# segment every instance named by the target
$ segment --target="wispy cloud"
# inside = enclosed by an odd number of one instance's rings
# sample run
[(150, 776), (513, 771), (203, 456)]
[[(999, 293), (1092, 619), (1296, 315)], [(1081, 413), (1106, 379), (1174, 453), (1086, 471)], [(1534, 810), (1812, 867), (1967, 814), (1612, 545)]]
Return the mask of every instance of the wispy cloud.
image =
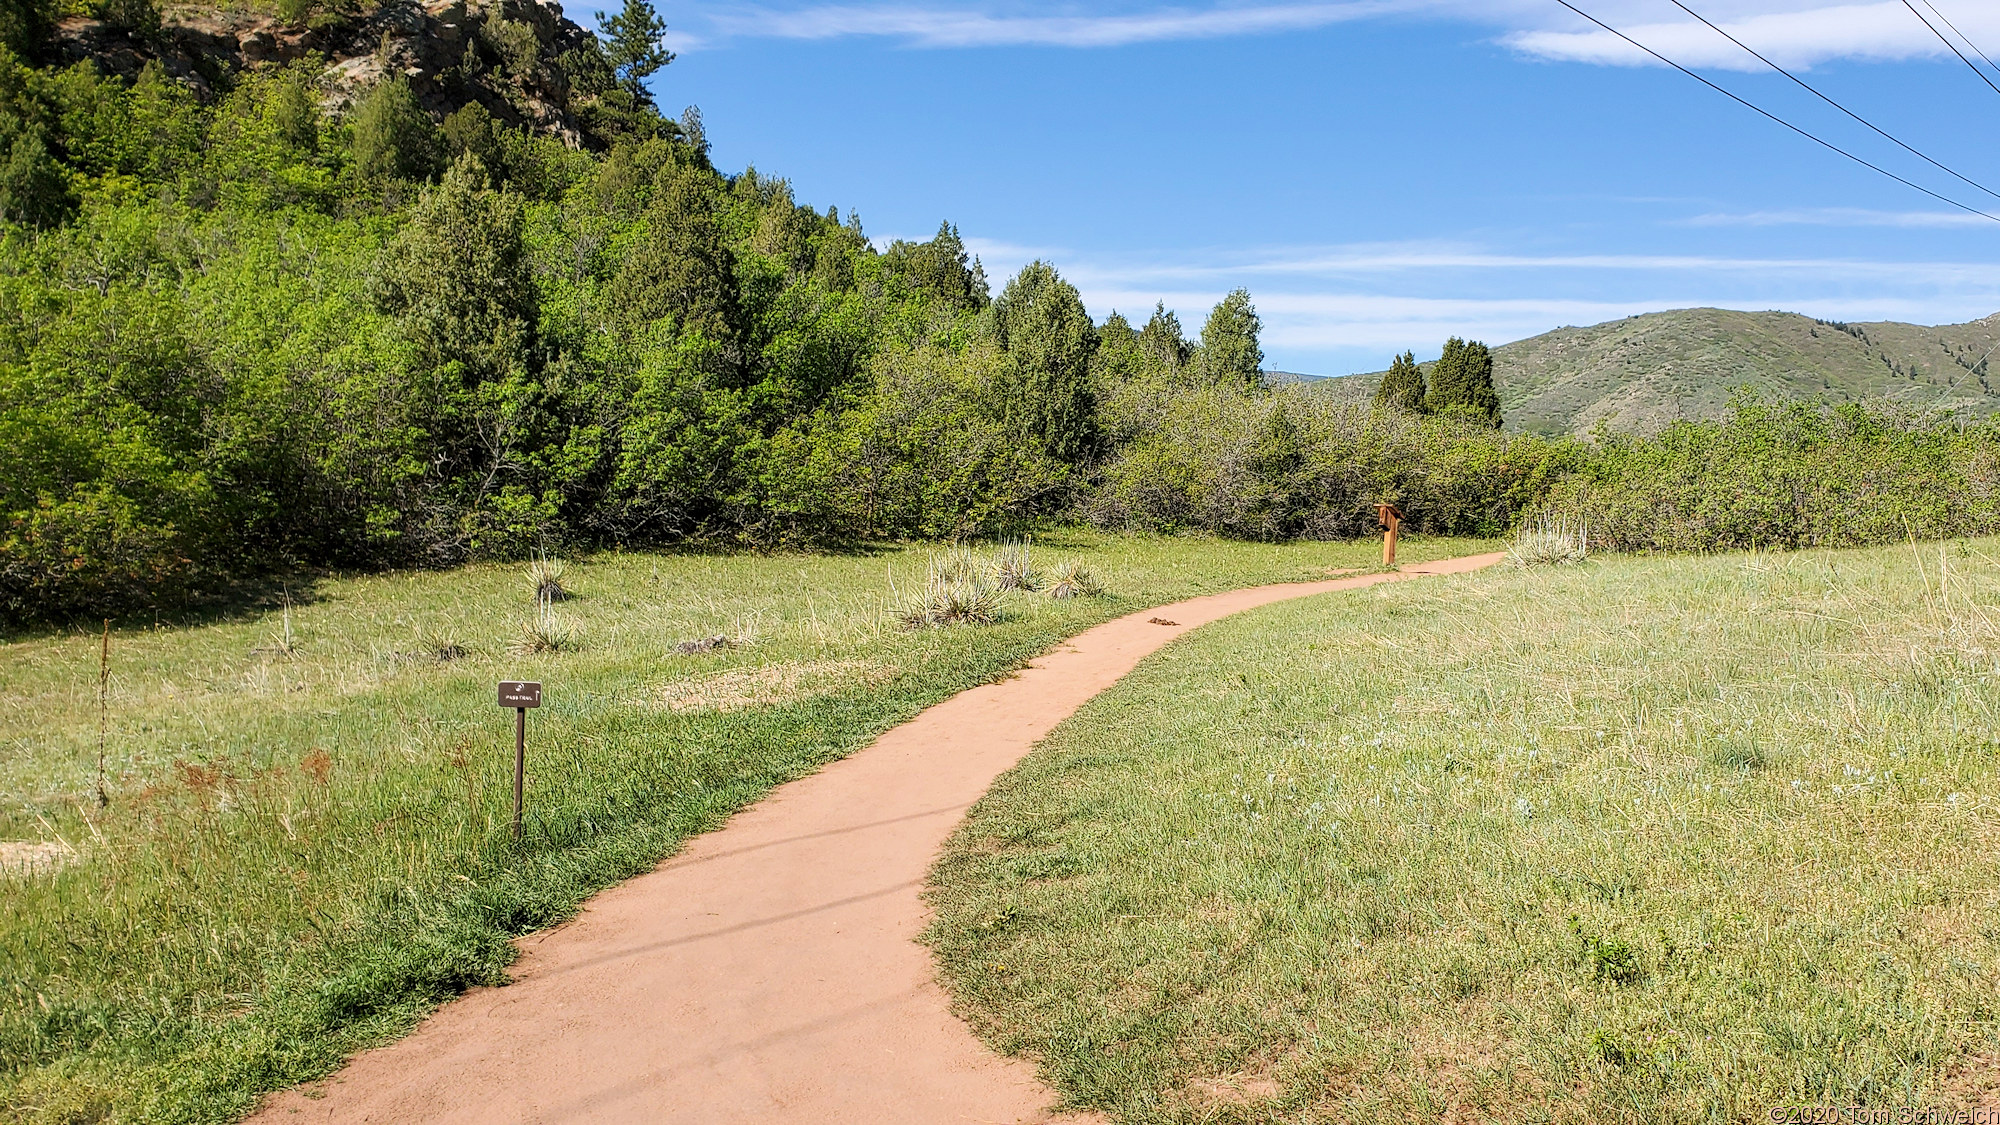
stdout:
[[(887, 38), (920, 48), (1035, 46), (1067, 48), (1108, 48), (1151, 42), (1223, 38), (1305, 31), (1366, 19), (1391, 17), (1452, 19), (1484, 27), (1516, 51), (1538, 59), (1610, 65), (1656, 65), (1653, 60), (1615, 37), (1552, 5), (1521, 0), (1300, 0), (1288, 3), (1174, 4), (1096, 12), (991, 1), (976, 6), (905, 3), (698, 5), (687, 11), (695, 26), (675, 31), (677, 46), (750, 38), (825, 40), (856, 37)], [(1947, 48), (1898, 0), (1833, 4), (1804, 0), (1704, 0), (1701, 10), (1742, 40), (1784, 65), (1803, 68), (1834, 59), (1891, 61), (1948, 56)], [(1592, 0), (1590, 10), (1639, 40), (1687, 65), (1756, 71), (1763, 65), (1693, 18), (1660, 19), (1662, 5), (1631, 0)], [(2000, 5), (1956, 0), (1942, 6), (1959, 28), (1980, 42), (2000, 42)]]
[(2000, 307), (2000, 282), (1985, 263), (1638, 254), (1537, 254), (1434, 241), (1294, 248), (1282, 252), (1194, 251), (1173, 256), (1087, 252), (1053, 246), (968, 239), (968, 248), (982, 257), (996, 288), (1031, 259), (1051, 260), (1081, 291), (1094, 316), (1117, 310), (1141, 318), (1161, 300), (1195, 332), (1209, 309), (1231, 288), (1248, 287), (1265, 323), (1264, 342), (1274, 361), (1321, 373), (1380, 367), (1386, 354), (1459, 335), (1501, 344), (1569, 324), (1585, 325), (1663, 309), (1710, 305), (1746, 309), (1780, 308), (1844, 320), (1895, 319), (1929, 322), (1980, 317)]
[(1967, 227), (1985, 229), (1996, 226), (1990, 219), (1962, 212), (1934, 211), (1901, 212), (1850, 208), (1812, 208), (1806, 209), (1702, 214), (1681, 221), (1681, 225), (1707, 227), (1763, 227), (1797, 225), (1836, 227), (1941, 228)]
[[(1613, 273), (1806, 278), (1815, 280), (1950, 286), (1989, 282), (1994, 273), (1987, 263), (1956, 261), (1905, 261), (1813, 257), (1795, 258), (1660, 254), (1523, 254), (1428, 242), (1302, 248), (1282, 253), (1216, 252), (1166, 260), (1111, 256), (1078, 257), (1052, 248), (1038, 248), (1027, 255), (1051, 259), (1080, 285), (1142, 280), (1163, 285), (1250, 277), (1288, 286), (1310, 278), (1347, 279), (1434, 272), (1460, 275)], [(1025, 249), (996, 246), (978, 250), (991, 267), (1026, 261)]]
[[(1737, 38), (1784, 66), (1805, 68), (1834, 59), (1889, 61), (1948, 56), (1948, 48), (1898, 0), (1874, 3), (1813, 6), (1800, 10), (1748, 13), (1717, 23)], [(1764, 65), (1706, 26), (1689, 18), (1626, 25), (1601, 16), (1631, 37), (1684, 65), (1746, 70), (1762, 70)], [(1502, 37), (1504, 42), (1525, 54), (1546, 59), (1615, 65), (1658, 65), (1654, 60), (1612, 35), (1571, 16), (1575, 29), (1545, 28), (1518, 29)], [(1961, 3), (1967, 10), (1952, 15), (1959, 28), (1976, 39), (2000, 39), (2000, 9), (1986, 2), (1975, 9)]]
[(1400, 7), (1389, 0), (1348, 0), (1344, 2), (1201, 8), (1165, 7), (1142, 12), (1105, 15), (1003, 15), (964, 8), (847, 5), (786, 9), (760, 7), (732, 8), (711, 17), (716, 30), (724, 35), (815, 40), (862, 36), (897, 38), (918, 47), (1048, 46), (1078, 48), (1109, 47), (1169, 40), (1207, 39), (1309, 29), (1391, 13)]

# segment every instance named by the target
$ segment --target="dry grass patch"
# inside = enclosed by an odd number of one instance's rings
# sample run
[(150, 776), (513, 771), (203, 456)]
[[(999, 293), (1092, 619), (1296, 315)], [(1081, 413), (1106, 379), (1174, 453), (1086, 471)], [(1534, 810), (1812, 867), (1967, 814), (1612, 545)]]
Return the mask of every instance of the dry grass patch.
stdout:
[(658, 704), (676, 712), (730, 711), (789, 703), (859, 687), (883, 684), (897, 675), (896, 667), (869, 660), (789, 661), (754, 667), (733, 669), (669, 683), (658, 689)]

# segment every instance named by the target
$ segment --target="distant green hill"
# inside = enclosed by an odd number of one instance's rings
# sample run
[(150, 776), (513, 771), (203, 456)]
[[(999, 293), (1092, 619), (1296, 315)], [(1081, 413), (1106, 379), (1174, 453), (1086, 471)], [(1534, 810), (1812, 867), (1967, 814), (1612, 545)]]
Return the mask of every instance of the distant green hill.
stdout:
[[(1585, 433), (1601, 421), (1614, 430), (1650, 433), (1675, 420), (1719, 416), (1736, 388), (1746, 386), (1771, 399), (1822, 399), (1836, 403), (1883, 396), (1920, 408), (1946, 408), (1979, 417), (2000, 410), (2000, 395), (1989, 381), (1987, 357), (2000, 345), (2000, 313), (1965, 324), (1932, 327), (1896, 322), (1838, 323), (1782, 312), (1747, 312), (1702, 308), (1641, 315), (1585, 328), (1568, 327), (1495, 348), (1495, 374), (1507, 430)], [(1314, 385), (1342, 395), (1371, 395), (1381, 373), (1323, 381)]]

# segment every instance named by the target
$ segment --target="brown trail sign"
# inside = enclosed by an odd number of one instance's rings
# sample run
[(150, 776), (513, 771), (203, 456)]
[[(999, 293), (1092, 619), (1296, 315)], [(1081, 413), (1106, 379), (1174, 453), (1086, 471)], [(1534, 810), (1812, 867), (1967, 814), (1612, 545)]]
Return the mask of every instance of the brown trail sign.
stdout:
[(525, 716), (527, 708), (538, 708), (541, 704), (542, 686), (539, 682), (503, 681), (498, 684), (498, 706), (516, 709), (516, 744), (512, 833), (516, 841), (521, 837), (522, 825), (525, 756)]
[(1400, 526), (1403, 521), (1403, 514), (1395, 505), (1379, 502), (1376, 506), (1379, 520), (1384, 529), (1383, 564), (1389, 566), (1394, 564), (1397, 540)]

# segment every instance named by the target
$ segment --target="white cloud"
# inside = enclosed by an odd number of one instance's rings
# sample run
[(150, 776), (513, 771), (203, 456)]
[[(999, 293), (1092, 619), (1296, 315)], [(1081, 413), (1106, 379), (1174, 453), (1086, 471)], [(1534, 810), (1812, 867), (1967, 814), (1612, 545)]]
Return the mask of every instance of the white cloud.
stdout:
[(1015, 247), (974, 242), (970, 246), (982, 256), (996, 282), (1034, 256), (1048, 259), (1081, 287), (1100, 283), (1125, 284), (1141, 281), (1167, 286), (1203, 281), (1253, 278), (1288, 287), (1310, 278), (1363, 278), (1431, 271), (1465, 275), (1512, 273), (1677, 273), (1714, 276), (1807, 278), (1824, 282), (1855, 281), (1948, 286), (1984, 283), (1993, 278), (1991, 266), (1980, 262), (1874, 260), (1831, 258), (1776, 258), (1657, 254), (1523, 254), (1428, 242), (1304, 248), (1281, 254), (1193, 252), (1178, 260), (1165, 260), (1111, 255), (1081, 257), (1059, 249)]
[[(1609, 65), (1658, 65), (1643, 53), (1555, 5), (1524, 0), (1302, 0), (1293, 3), (1176, 5), (1097, 11), (992, 0), (977, 6), (860, 3), (796, 6), (715, 4), (688, 12), (702, 30), (674, 32), (676, 48), (738, 38), (829, 39), (878, 36), (925, 48), (1028, 46), (1107, 48), (1150, 42), (1219, 38), (1312, 30), (1363, 19), (1392, 17), (1453, 19), (1493, 29), (1505, 45), (1534, 58)], [(1899, 0), (1830, 4), (1817, 0), (1704, 0), (1695, 7), (1735, 36), (1783, 65), (1803, 68), (1834, 59), (1889, 61), (1949, 57), (1948, 50)], [(1657, 0), (1591, 0), (1578, 6), (1684, 65), (1757, 71), (1763, 65), (1710, 29)], [(1959, 29), (1983, 44), (2000, 43), (2000, 3), (1932, 0)]]
[[(1421, 242), (1297, 248), (1284, 252), (1195, 251), (1174, 258), (969, 239), (967, 248), (981, 257), (996, 289), (1031, 259), (1050, 260), (1083, 294), (1087, 307), (1100, 319), (1114, 310), (1142, 320), (1159, 300), (1178, 313), (1189, 333), (1197, 332), (1209, 309), (1232, 288), (1247, 286), (1265, 323), (1264, 344), (1275, 365), (1320, 373), (1379, 368), (1388, 354), (1458, 335), (1498, 344), (1536, 335), (1563, 324), (1586, 325), (1662, 309), (1708, 305), (1752, 309), (1777, 308), (1843, 320), (1898, 319), (1929, 323), (1969, 319), (2000, 309), (2000, 281), (1984, 263), (1628, 254), (1560, 255), (1514, 253), (1473, 245)], [(1864, 212), (1890, 223), (1906, 216)]]
[(1814, 208), (1808, 209), (1762, 211), (1742, 213), (1713, 213), (1698, 215), (1682, 221), (1682, 225), (1709, 227), (1761, 227), (1795, 225), (1842, 227), (1937, 228), (1969, 227), (1985, 229), (1995, 225), (1991, 220), (1964, 212), (1938, 211), (1896, 212), (1853, 208)]
[[(1874, 3), (1817, 6), (1802, 10), (1749, 13), (1726, 20), (1704, 11), (1733, 36), (1783, 66), (1803, 68), (1834, 59), (1889, 61), (1949, 56), (1949, 49), (1899, 0)], [(1765, 66), (1719, 34), (1690, 17), (1627, 25), (1600, 14), (1600, 18), (1641, 43), (1684, 65), (1755, 71)], [(1548, 28), (1514, 30), (1502, 40), (1523, 53), (1546, 59), (1616, 65), (1658, 65), (1653, 59), (1609, 33), (1571, 15), (1575, 30)], [(1975, 11), (1961, 1), (1962, 13), (1947, 12), (1959, 29), (1976, 40), (2000, 38), (2000, 10), (1987, 3)]]
[(815, 40), (859, 36), (897, 38), (919, 47), (1055, 46), (1077, 48), (1106, 47), (1170, 40), (1205, 39), (1310, 29), (1390, 13), (1399, 7), (1388, 0), (1349, 0), (1335, 3), (1308, 3), (1195, 9), (1175, 7), (1108, 15), (1002, 15), (970, 9), (897, 6), (829, 6), (798, 9), (734, 8), (711, 17), (716, 29), (727, 35)]

